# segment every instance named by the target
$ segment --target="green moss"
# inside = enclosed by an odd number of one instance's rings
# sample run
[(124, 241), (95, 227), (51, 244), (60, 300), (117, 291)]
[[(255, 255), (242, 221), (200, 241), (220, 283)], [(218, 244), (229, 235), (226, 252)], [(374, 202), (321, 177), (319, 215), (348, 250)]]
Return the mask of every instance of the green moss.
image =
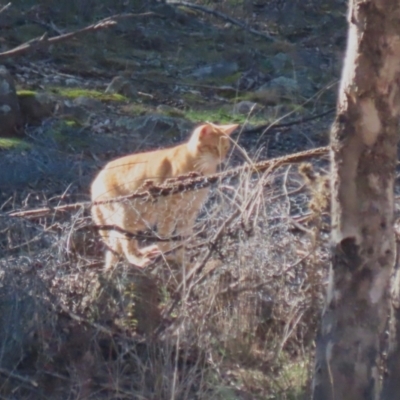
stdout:
[(120, 94), (107, 94), (99, 91), (87, 89), (73, 88), (52, 87), (51, 91), (62, 96), (74, 99), (80, 97), (86, 97), (96, 99), (102, 101), (127, 101), (128, 99), (124, 96)]
[(27, 97), (34, 96), (38, 93), (37, 92), (29, 90), (19, 90), (15, 93), (17, 93), (17, 96), (23, 97)]
[(68, 120), (64, 120), (64, 121), (66, 125), (66, 126), (71, 127), (77, 127), (81, 126), (78, 121), (69, 119)]
[(185, 113), (185, 117), (190, 120), (194, 122), (202, 122), (207, 121), (214, 122), (225, 123), (233, 119), (228, 115), (229, 114), (221, 109), (219, 110), (190, 110)]
[(202, 122), (207, 121), (224, 124), (235, 123), (244, 124), (245, 122), (256, 123), (265, 123), (265, 118), (256, 117), (250, 117), (247, 115), (233, 114), (223, 108), (215, 110), (190, 110), (185, 113), (185, 118), (186, 118), (194, 122)]
[(242, 74), (241, 72), (237, 72), (237, 73), (227, 76), (219, 80), (220, 83), (225, 84), (227, 85), (236, 83), (241, 76)]
[(194, 107), (203, 106), (207, 104), (207, 100), (206, 100), (202, 97), (201, 93), (196, 93), (186, 92), (181, 95), (182, 99), (190, 106)]
[(21, 139), (13, 138), (1, 138), (0, 136), (0, 149), (4, 150), (17, 149), (24, 150), (28, 149), (32, 146), (31, 145), (25, 141)]
[(78, 148), (80, 149), (88, 147), (89, 143), (87, 137), (78, 129), (79, 125), (76, 121), (72, 120), (63, 120), (65, 121), (60, 121), (52, 127), (52, 129), (46, 132), (47, 137), (51, 140), (55, 142), (64, 148), (70, 149), (74, 150)]
[(139, 116), (146, 115), (146, 114), (154, 112), (154, 108), (150, 106), (148, 106), (144, 104), (140, 104), (134, 103), (135, 104), (130, 104), (124, 107), (123, 106), (123, 111), (128, 114), (135, 116)]
[(287, 360), (282, 362), (282, 368), (278, 376), (273, 380), (269, 383), (273, 392), (283, 392), (286, 394), (285, 399), (293, 400), (297, 399), (304, 398), (304, 388), (306, 387), (309, 368), (308, 363), (300, 360), (296, 362), (290, 361), (286, 356)]
[(231, 123), (233, 122), (242, 123), (246, 120), (246, 116), (237, 115), (233, 116), (228, 112), (223, 109), (217, 110), (191, 110), (185, 113), (185, 117), (190, 120), (194, 122), (202, 122), (207, 121), (224, 124), (225, 123)]
[(201, 15), (200, 11), (197, 11), (188, 7), (184, 6), (178, 6), (177, 8), (181, 11), (187, 14), (187, 15), (194, 16)]

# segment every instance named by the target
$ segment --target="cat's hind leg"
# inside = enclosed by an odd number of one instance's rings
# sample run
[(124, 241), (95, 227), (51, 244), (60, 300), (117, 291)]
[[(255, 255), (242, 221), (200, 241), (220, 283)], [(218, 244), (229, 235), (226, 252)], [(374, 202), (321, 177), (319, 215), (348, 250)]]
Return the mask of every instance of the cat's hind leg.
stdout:
[(153, 262), (157, 257), (161, 255), (161, 250), (155, 245), (149, 246), (142, 249), (139, 249), (137, 241), (132, 239), (125, 238), (122, 245), (123, 252), (128, 262), (138, 267), (143, 268), (147, 266)]
[(119, 232), (119, 242), (122, 252), (129, 263), (141, 268), (145, 267), (153, 262), (161, 253), (160, 249), (155, 245), (140, 249), (137, 240), (129, 235), (129, 233), (136, 234), (135, 233), (149, 229), (155, 217), (150, 214), (148, 218), (144, 219), (143, 214), (149, 214), (143, 211), (141, 206), (132, 204), (124, 207), (119, 207), (114, 216), (116, 222), (118, 222), (118, 226), (122, 226), (128, 233), (126, 234)]
[[(104, 270), (110, 270), (117, 264), (121, 250), (118, 245), (118, 241), (112, 231), (108, 229), (99, 229), (99, 234), (107, 247), (105, 254)], [(109, 218), (109, 211), (107, 207), (101, 206), (93, 206), (91, 212), (92, 210), (92, 216), (94, 223), (98, 226), (102, 226), (107, 225), (107, 221)]]
[(118, 262), (119, 261), (119, 257), (117, 253), (110, 249), (107, 249), (105, 255), (105, 259), (104, 270), (107, 271), (113, 269)]
[(182, 238), (180, 242), (180, 247), (176, 250), (174, 255), (175, 261), (181, 264), (186, 264), (186, 255), (185, 244), (190, 238), (193, 233), (193, 230), (195, 223), (197, 215), (197, 210), (190, 210), (184, 213), (183, 213), (181, 217), (177, 220), (176, 229), (176, 234)]
[(162, 199), (158, 209), (157, 227), (157, 231), (160, 238), (164, 240), (159, 242), (158, 246), (162, 253), (166, 253), (170, 251), (177, 244), (167, 240), (173, 236), (176, 224), (177, 213), (173, 211), (175, 206), (174, 202), (167, 198), (166, 199)]

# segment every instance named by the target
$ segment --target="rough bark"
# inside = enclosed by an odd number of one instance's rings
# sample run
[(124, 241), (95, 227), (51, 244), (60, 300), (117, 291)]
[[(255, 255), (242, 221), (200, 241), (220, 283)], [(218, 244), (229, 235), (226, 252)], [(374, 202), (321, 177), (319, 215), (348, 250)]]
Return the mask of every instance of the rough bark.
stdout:
[(381, 340), (386, 324), (389, 311), (389, 292), (390, 278), (395, 262), (395, 238), (393, 226), (394, 190), (395, 169), (397, 160), (398, 122), (400, 106), (400, 2), (388, 0), (349, 0), (349, 30), (346, 56), (339, 93), (336, 118), (331, 132), (332, 246), (332, 256), (327, 297), (320, 331), (317, 339), (316, 360), (312, 394), (315, 400), (379, 399), (379, 367), (381, 351)]
[[(392, 282), (392, 301), (391, 314), (389, 326), (389, 342), (387, 362), (387, 370), (384, 379), (382, 395), (380, 400), (391, 400), (400, 399), (400, 320), (400, 269), (399, 258), (400, 244), (398, 241), (397, 246), (397, 260), (395, 272)], [(400, 235), (398, 231), (396, 235)]]

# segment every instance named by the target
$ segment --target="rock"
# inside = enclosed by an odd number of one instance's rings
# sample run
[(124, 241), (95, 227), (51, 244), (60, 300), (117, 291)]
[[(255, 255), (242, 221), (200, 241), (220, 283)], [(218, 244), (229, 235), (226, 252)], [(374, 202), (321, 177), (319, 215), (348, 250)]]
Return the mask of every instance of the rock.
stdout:
[(30, 124), (38, 124), (44, 119), (49, 117), (53, 114), (55, 106), (55, 101), (54, 97), (46, 93), (38, 93), (27, 91), (23, 91), (18, 93), (18, 99), (20, 108), (24, 122)]
[(233, 74), (238, 71), (238, 64), (235, 62), (228, 62), (224, 61), (219, 63), (211, 65), (206, 66), (199, 68), (192, 73), (191, 76), (197, 79), (218, 78), (222, 78)]
[(88, 109), (95, 110), (101, 109), (102, 107), (102, 102), (99, 100), (92, 98), (84, 96), (79, 96), (72, 101), (75, 105), (84, 107)]
[(89, 123), (91, 113), (83, 106), (79, 106), (68, 100), (65, 100), (60, 104), (59, 109), (59, 115), (65, 119), (69, 119), (76, 122), (81, 125), (85, 125)]
[(127, 97), (132, 98), (138, 97), (137, 96), (137, 92), (130, 81), (124, 77), (122, 76), (115, 76), (107, 87), (105, 91), (106, 94), (120, 94)]
[(177, 8), (174, 7), (165, 3), (160, 3), (156, 5), (152, 7), (151, 6), (151, 11), (152, 11), (165, 17), (168, 19), (175, 19), (177, 15), (178, 11)]
[(309, 97), (313, 96), (317, 88), (314, 84), (310, 78), (310, 70), (305, 68), (301, 71), (298, 71), (296, 77), (297, 77), (297, 81), (299, 88), (299, 92), (305, 97)]
[(297, 95), (299, 91), (299, 87), (297, 81), (291, 78), (281, 76), (281, 77), (276, 78), (261, 86), (256, 92), (260, 93), (266, 92), (270, 97), (271, 93), (280, 98), (291, 98), (296, 95)]
[[(2, 349), (0, 361), (0, 367), (14, 370), (20, 362), (28, 353), (33, 341), (32, 329), (32, 325), (35, 325), (36, 317), (36, 311), (34, 298), (27, 293), (27, 291), (20, 288), (6, 286), (1, 288), (2, 293), (0, 297), (0, 341), (2, 344)], [(31, 317), (35, 314), (35, 318)]]
[(156, 58), (149, 60), (146, 62), (147, 66), (155, 67), (156, 68), (160, 68), (162, 66), (162, 62), (157, 58)]
[(0, 114), (1, 136), (11, 137), (12, 136), (22, 136), (23, 132), (22, 130), (23, 120), (15, 88), (14, 80), (9, 72), (4, 66), (0, 66)]
[(236, 88), (242, 91), (246, 91), (253, 90), (259, 87), (263, 84), (271, 80), (273, 78), (269, 74), (265, 74), (258, 69), (253, 67), (243, 72), (239, 78), (236, 83)]
[(267, 119), (278, 119), (292, 111), (292, 109), (284, 104), (268, 107), (266, 109), (265, 115)]
[(250, 113), (254, 113), (260, 110), (261, 106), (257, 103), (249, 101), (242, 101), (234, 105), (233, 110), (232, 110), (234, 114), (239, 114), (246, 115)]
[(69, 78), (65, 80), (65, 85), (68, 86), (82, 86), (82, 82), (75, 78)]
[[(80, 175), (81, 167), (86, 168), (86, 162), (77, 164), (67, 153), (68, 147), (71, 140), (77, 142), (82, 139), (82, 133), (81, 129), (75, 129), (76, 135), (66, 133), (68, 126), (62, 131), (60, 129), (60, 121), (53, 119), (48, 119), (38, 131), (38, 135), (35, 136), (35, 144), (39, 144), (39, 146), (31, 146), (31, 148), (23, 151), (17, 149), (12, 151), (5, 151), (0, 157), (0, 187), (9, 190), (23, 190), (28, 185), (45, 188), (49, 179), (54, 183), (63, 185), (65, 181), (72, 181), (80, 183), (86, 180), (86, 174)], [(101, 149), (112, 147), (112, 142), (104, 140)], [(96, 143), (96, 135), (93, 135), (93, 142)], [(90, 181), (85, 183), (90, 185)], [(0, 243), (2, 238), (0, 234)], [(62, 140), (57, 143), (60, 138)]]
[(286, 54), (281, 52), (277, 54), (269, 60), (276, 74), (281, 74), (288, 68), (292, 68), (292, 61), (290, 57)]
[[(43, 294), (43, 281), (35, 274), (30, 273), (38, 260), (15, 254), (14, 258), (6, 256), (0, 260), (0, 338), (1, 347), (0, 367), (12, 372), (22, 365), (33, 365), (37, 360), (37, 356), (44, 346), (43, 337), (46, 333), (51, 333), (53, 328), (49, 301)], [(20, 224), (21, 234), (29, 234), (29, 225)], [(4, 383), (7, 379), (2, 379), (2, 398), (4, 393)], [(14, 226), (14, 222), (6, 221), (8, 230), (11, 222)], [(37, 233), (32, 232), (32, 237), (37, 239)], [(13, 397), (10, 391), (10, 396), (5, 395), (7, 399)], [(10, 236), (15, 232), (11, 231)], [(4, 230), (2, 225), (0, 229)]]
[(170, 115), (168, 116), (175, 117), (184, 117), (185, 115), (185, 113), (177, 108), (162, 104), (157, 106), (157, 111), (163, 114)]
[(139, 138), (151, 135), (155, 135), (159, 139), (160, 136), (171, 137), (171, 135), (179, 141), (187, 138), (189, 132), (195, 125), (191, 122), (183, 119), (157, 114), (153, 114), (134, 118), (126, 117), (122, 117), (115, 121), (115, 125), (118, 127), (123, 127), (130, 131)]

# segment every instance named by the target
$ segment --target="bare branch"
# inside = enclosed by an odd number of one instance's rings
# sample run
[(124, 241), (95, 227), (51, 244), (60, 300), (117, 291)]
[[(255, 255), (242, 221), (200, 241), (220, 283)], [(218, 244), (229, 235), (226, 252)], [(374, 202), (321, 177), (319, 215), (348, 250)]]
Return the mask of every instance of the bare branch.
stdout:
[(43, 49), (55, 44), (68, 40), (83, 33), (92, 32), (102, 29), (108, 28), (117, 24), (117, 21), (121, 19), (132, 18), (140, 18), (151, 17), (164, 18), (164, 17), (153, 12), (146, 12), (148, 13), (134, 14), (120, 14), (105, 18), (96, 23), (76, 31), (49, 38), (46, 33), (40, 37), (35, 38), (10, 50), (0, 53), (0, 61), (6, 58), (18, 56), (38, 49), (39, 48)]
[(7, 10), (11, 5), (11, 2), (10, 2), (1, 8), (0, 9), (0, 14)]
[(115, 203), (134, 200), (133, 199), (151, 200), (157, 197), (169, 195), (206, 188), (222, 180), (229, 178), (236, 177), (245, 172), (252, 173), (257, 173), (265, 171), (270, 168), (275, 169), (279, 166), (290, 163), (298, 163), (308, 159), (322, 156), (328, 154), (329, 147), (321, 147), (317, 148), (263, 161), (252, 165), (246, 164), (246, 165), (208, 176), (201, 176), (193, 177), (193, 173), (170, 180), (164, 184), (160, 185), (152, 185), (151, 182), (146, 182), (142, 191), (108, 200), (95, 202), (82, 202), (53, 207), (45, 207), (31, 210), (21, 211), (13, 211), (4, 216), (9, 217), (39, 218), (58, 212), (62, 212), (69, 211), (81, 208), (87, 208), (96, 205)]
[(276, 42), (277, 40), (268, 34), (255, 30), (243, 22), (222, 13), (203, 6), (184, 1), (173, 1), (168, 3), (169, 5), (184, 6), (189, 8), (196, 9), (215, 16), (219, 18), (229, 22), (240, 27), (245, 30), (254, 35), (262, 37), (270, 41)]
[(8, 378), (12, 378), (27, 384), (37, 387), (39, 386), (37, 382), (32, 379), (30, 379), (15, 373), (15, 372), (10, 371), (0, 367), (0, 374), (7, 376)]
[(265, 130), (277, 129), (284, 128), (309, 122), (316, 119), (321, 118), (332, 113), (336, 111), (336, 106), (335, 108), (331, 108), (324, 112), (308, 117), (304, 118), (300, 118), (296, 120), (290, 122), (278, 124), (273, 123), (260, 125), (253, 128), (248, 129), (243, 132), (243, 134), (259, 133)]

